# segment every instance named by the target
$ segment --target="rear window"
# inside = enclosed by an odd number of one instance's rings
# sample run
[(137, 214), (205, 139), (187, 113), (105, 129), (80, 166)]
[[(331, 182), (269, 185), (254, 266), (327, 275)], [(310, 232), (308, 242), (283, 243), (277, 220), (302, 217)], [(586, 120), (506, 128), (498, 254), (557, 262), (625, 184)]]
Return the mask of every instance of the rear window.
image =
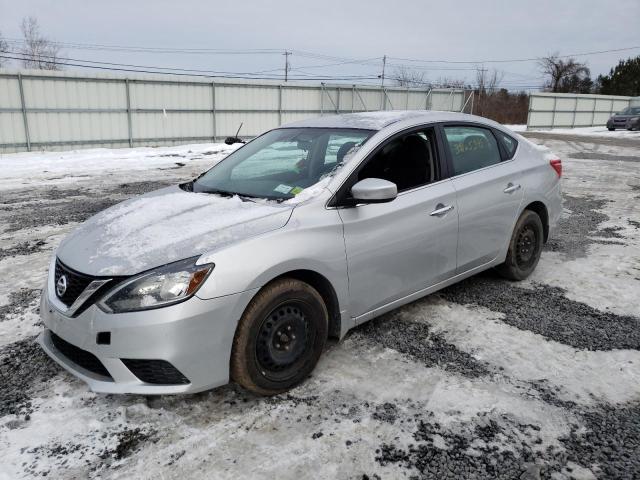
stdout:
[(495, 132), (498, 139), (501, 144), (504, 148), (507, 155), (506, 159), (511, 159), (515, 153), (518, 144), (516, 140), (512, 137), (508, 135), (503, 132), (496, 130)]

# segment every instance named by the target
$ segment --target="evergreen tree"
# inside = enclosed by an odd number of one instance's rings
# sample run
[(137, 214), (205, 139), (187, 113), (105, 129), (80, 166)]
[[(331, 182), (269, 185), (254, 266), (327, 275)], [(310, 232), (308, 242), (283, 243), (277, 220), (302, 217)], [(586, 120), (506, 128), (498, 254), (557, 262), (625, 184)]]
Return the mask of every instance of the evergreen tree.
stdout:
[(640, 56), (637, 57), (621, 60), (615, 68), (611, 69), (609, 75), (600, 75), (598, 78), (600, 93), (604, 94), (613, 95), (640, 96)]

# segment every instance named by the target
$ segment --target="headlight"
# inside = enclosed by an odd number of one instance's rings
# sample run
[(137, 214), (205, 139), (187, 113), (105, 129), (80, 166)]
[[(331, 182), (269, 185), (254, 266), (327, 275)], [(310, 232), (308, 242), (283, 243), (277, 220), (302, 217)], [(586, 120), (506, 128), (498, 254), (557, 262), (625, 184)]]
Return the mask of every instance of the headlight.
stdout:
[(214, 268), (214, 264), (194, 265), (198, 257), (194, 257), (167, 265), (138, 275), (118, 285), (105, 296), (98, 304), (100, 308), (109, 313), (119, 313), (152, 309), (181, 302), (193, 296)]

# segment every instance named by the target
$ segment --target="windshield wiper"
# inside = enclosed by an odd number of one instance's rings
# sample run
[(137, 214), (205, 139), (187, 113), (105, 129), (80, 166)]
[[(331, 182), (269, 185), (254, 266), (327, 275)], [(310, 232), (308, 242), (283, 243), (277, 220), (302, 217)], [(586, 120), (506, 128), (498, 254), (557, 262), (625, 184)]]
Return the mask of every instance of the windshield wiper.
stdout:
[(242, 193), (228, 191), (216, 189), (204, 189), (198, 193), (215, 194), (225, 197), (229, 197), (238, 196), (241, 200), (246, 201), (255, 202), (254, 198), (262, 198), (259, 197)]

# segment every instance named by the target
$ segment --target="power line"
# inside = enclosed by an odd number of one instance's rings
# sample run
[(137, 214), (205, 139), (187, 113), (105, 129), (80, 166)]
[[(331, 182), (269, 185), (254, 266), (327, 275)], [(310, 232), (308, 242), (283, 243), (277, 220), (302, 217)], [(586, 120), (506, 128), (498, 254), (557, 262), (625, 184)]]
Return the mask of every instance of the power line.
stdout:
[[(71, 66), (103, 70), (121, 71), (139, 73), (162, 74), (182, 76), (193, 76), (209, 78), (225, 78), (248, 79), (277, 80), (281, 79), (281, 76), (249, 76), (232, 72), (217, 72), (221, 74), (187, 73), (195, 70), (180, 69), (167, 67), (155, 67), (126, 64), (121, 64), (106, 62), (97, 62), (80, 60), (69, 58), (62, 58), (50, 60), (44, 60), (41, 58), (37, 58), (38, 62), (54, 65)], [(292, 78), (293, 80), (308, 81), (313, 80), (317, 81), (348, 80), (374, 80), (378, 77), (368, 76), (329, 76), (325, 77), (317, 76), (311, 77), (298, 77)], [(12, 52), (0, 52), (0, 58), (10, 59), (22, 61), (33, 59), (23, 54)], [(44, 55), (40, 55), (37, 57), (44, 57)], [(45, 57), (53, 58), (50, 55)], [(92, 63), (88, 65), (85, 63)]]
[[(281, 54), (287, 50), (275, 48), (243, 49), (222, 49), (175, 47), (155, 47), (120, 45), (96, 44), (72, 42), (56, 41), (59, 46), (72, 49), (79, 49), (138, 52), (151, 53), (181, 53), (235, 55)], [(544, 57), (542, 56), (527, 58), (479, 60), (468, 60), (464, 61), (452, 60), (440, 60), (394, 57), (388, 56), (389, 59), (419, 63), (477, 64), (486, 63), (510, 63), (536, 61)], [(298, 56), (308, 58), (329, 60), (347, 63), (358, 63), (371, 65), (374, 60), (378, 60), (380, 56), (372, 59), (356, 59), (345, 57), (322, 54), (300, 50), (289, 50)], [(559, 58), (594, 55), (619, 52), (640, 49), (640, 46), (633, 46), (604, 50), (559, 55)], [(10, 38), (5, 40), (10, 43), (24, 43), (23, 39)]]
[[(423, 63), (438, 63), (461, 64), (471, 64), (494, 63), (511, 63), (522, 62), (537, 61), (545, 57), (522, 58), (518, 59), (504, 59), (464, 61), (442, 60), (432, 60), (418, 59), (394, 57), (389, 57), (396, 60)], [(633, 46), (631, 47), (627, 47), (607, 50), (559, 55), (558, 58), (563, 58), (593, 55), (640, 49), (640, 46)]]
[[(61, 47), (70, 49), (89, 50), (117, 51), (128, 52), (155, 53), (213, 54), (226, 55), (241, 55), (264, 54), (278, 54), (282, 53), (283, 49), (222, 49), (200, 48), (162, 47), (149, 47), (133, 46), (115, 45), (89, 44), (55, 41), (54, 43)], [(16, 44), (24, 44), (24, 39), (6, 38), (7, 43)]]

